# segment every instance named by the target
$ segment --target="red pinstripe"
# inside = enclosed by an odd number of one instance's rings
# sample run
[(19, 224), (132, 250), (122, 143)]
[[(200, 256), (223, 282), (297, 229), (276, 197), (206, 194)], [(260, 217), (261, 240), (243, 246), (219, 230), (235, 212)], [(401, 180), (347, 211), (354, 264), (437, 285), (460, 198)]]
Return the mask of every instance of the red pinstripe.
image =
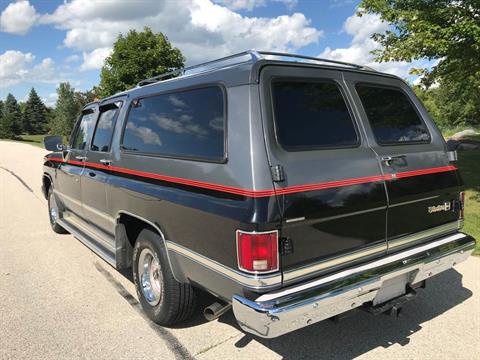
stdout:
[(391, 180), (437, 173), (454, 171), (458, 168), (452, 165), (439, 167), (409, 171), (401, 172), (393, 174), (378, 175), (365, 177), (340, 180), (311, 184), (292, 186), (278, 189), (260, 190), (252, 190), (194, 180), (164, 175), (142, 171), (100, 164), (70, 160), (66, 161), (56, 158), (45, 158), (46, 161), (50, 161), (90, 167), (95, 168), (152, 179), (191, 186), (213, 190), (239, 195), (250, 197), (267, 197), (277, 195), (281, 195), (334, 188), (360, 184)]

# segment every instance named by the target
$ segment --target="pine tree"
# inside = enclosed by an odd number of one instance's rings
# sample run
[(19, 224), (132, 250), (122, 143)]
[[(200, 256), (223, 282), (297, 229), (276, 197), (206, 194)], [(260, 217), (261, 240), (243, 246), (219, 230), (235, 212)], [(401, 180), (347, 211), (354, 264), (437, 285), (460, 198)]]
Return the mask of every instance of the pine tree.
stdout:
[(21, 127), (22, 115), (19, 104), (13, 95), (9, 93), (3, 105), (3, 115), (1, 119), (0, 128), (0, 137), (12, 139), (16, 137), (21, 134)]
[(25, 108), (23, 116), (23, 132), (30, 134), (41, 134), (45, 132), (47, 120), (46, 115), (46, 108), (42, 101), (33, 87), (30, 92), (29, 97), (25, 105)]
[(67, 82), (65, 83), (61, 83), (57, 89), (58, 98), (56, 103), (55, 114), (50, 124), (50, 133), (58, 135), (69, 136), (72, 130), (81, 108), (75, 96), (75, 89)]

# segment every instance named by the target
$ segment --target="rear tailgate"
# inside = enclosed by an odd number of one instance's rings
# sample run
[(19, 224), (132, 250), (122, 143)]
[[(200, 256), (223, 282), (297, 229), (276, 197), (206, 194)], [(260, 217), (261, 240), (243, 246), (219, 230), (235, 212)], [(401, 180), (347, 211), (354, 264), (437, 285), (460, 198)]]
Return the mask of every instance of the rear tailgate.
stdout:
[(373, 256), (380, 256), (386, 253), (386, 216), (387, 200), (382, 172), (374, 152), (369, 146), (354, 115), (340, 71), (311, 68), (268, 66), (261, 71), (262, 109), (268, 153), (271, 165), (278, 167), (281, 180), (274, 184), (283, 216), (281, 236), (293, 244), (293, 252), (282, 256), (282, 266), (284, 283), (313, 274), (325, 269)]
[(413, 92), (403, 81), (386, 77), (345, 73), (345, 79), (364, 121), (371, 148), (375, 151), (385, 177), (389, 200), (387, 223), (387, 235), (389, 251), (394, 251), (458, 229), (459, 208), (458, 201), (463, 184), (455, 166), (449, 162), (445, 144), (442, 136)]

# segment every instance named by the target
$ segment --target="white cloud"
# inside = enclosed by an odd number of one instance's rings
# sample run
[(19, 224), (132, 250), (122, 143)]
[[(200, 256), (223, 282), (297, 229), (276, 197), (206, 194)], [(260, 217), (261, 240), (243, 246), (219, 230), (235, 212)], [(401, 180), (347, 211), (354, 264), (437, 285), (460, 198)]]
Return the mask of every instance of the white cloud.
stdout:
[(0, 87), (8, 87), (19, 83), (26, 82), (30, 83), (34, 82), (53, 83), (57, 81), (54, 66), (54, 61), (50, 58), (45, 58), (40, 63), (34, 64), (35, 56), (31, 53), (25, 53), (13, 50), (7, 50), (6, 52), (0, 55)]
[(83, 62), (80, 67), (80, 71), (86, 71), (90, 70), (99, 69), (103, 66), (105, 58), (110, 55), (112, 48), (106, 47), (104, 48), (99, 48), (94, 50), (90, 52), (83, 52)]
[(75, 62), (79, 61), (81, 59), (79, 55), (75, 54), (71, 55), (65, 58), (65, 61), (66, 63)]
[(42, 99), (43, 103), (47, 106), (52, 108), (55, 107), (57, 98), (58, 98), (58, 94), (56, 93), (51, 93), (44, 97), (42, 97)]
[(22, 35), (25, 35), (36, 22), (38, 18), (35, 8), (27, 1), (18, 1), (9, 4), (0, 15), (0, 30), (5, 32)]
[(255, 8), (257, 7), (261, 7), (266, 5), (266, 0), (214, 0), (215, 2), (228, 8), (232, 10), (246, 10), (251, 11)]
[(370, 38), (375, 32), (382, 32), (388, 28), (388, 24), (382, 21), (377, 15), (370, 14), (366, 14), (361, 17), (354, 15), (350, 16), (345, 22), (342, 29), (347, 33), (353, 37), (348, 48), (342, 48), (332, 49), (328, 46), (319, 56), (321, 57), (368, 66), (380, 71), (393, 74), (404, 78), (408, 77), (410, 68), (416, 66), (411, 63), (405, 62), (389, 62), (379, 63), (374, 61), (374, 57), (370, 52), (373, 50), (380, 49), (381, 45)]
[[(277, 51), (294, 51), (304, 46), (317, 42), (323, 32), (311, 26), (309, 20), (301, 13), (268, 18), (243, 16), (223, 6), (216, 4), (209, 0), (184, 0), (181, 7), (175, 1), (148, 1), (139, 6), (136, 2), (124, 1), (115, 4), (111, 1), (74, 0), (60, 5), (53, 13), (42, 16), (41, 22), (53, 24), (60, 29), (66, 30), (66, 35), (63, 42), (66, 47), (84, 51), (84, 62), (82, 70), (98, 68), (101, 55), (105, 55), (120, 33), (124, 34), (130, 29), (142, 30), (144, 26), (150, 26), (155, 32), (163, 32), (172, 41), (173, 45), (181, 49), (190, 64), (219, 57), (252, 48)], [(88, 53), (95, 50), (97, 57), (95, 63)]]

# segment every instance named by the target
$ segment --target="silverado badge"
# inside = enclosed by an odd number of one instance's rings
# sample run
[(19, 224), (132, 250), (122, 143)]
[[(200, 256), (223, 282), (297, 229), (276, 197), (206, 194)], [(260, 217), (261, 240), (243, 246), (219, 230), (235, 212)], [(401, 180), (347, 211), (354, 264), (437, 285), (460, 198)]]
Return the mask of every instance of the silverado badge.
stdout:
[(451, 209), (451, 205), (450, 201), (447, 201), (443, 203), (443, 204), (435, 206), (429, 206), (428, 209), (428, 213), (434, 213), (442, 211), (448, 211)]

